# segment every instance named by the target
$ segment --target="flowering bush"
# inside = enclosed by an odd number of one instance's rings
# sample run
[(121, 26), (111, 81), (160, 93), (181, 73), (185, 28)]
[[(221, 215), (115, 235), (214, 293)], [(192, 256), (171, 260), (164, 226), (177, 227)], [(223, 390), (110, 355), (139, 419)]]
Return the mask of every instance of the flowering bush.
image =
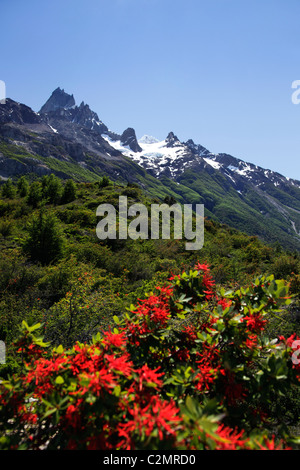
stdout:
[(289, 449), (297, 442), (283, 426), (285, 417), (281, 408), (276, 406), (276, 397), (299, 386), (300, 366), (292, 362), (292, 338), (267, 338), (264, 331), (268, 316), (277, 312), (290, 302), (287, 285), (271, 276), (258, 278), (250, 287), (236, 291), (217, 291), (208, 266), (198, 263), (192, 270), (170, 278), (165, 286), (160, 286), (119, 317), (114, 317), (116, 327), (95, 336), (90, 344), (78, 343), (66, 350), (61, 346), (52, 349), (36, 334), (41, 325), (29, 325), (23, 321), (23, 333), (16, 345), (23, 361), (23, 371), (0, 384), (0, 449), (138, 449), (197, 449)]

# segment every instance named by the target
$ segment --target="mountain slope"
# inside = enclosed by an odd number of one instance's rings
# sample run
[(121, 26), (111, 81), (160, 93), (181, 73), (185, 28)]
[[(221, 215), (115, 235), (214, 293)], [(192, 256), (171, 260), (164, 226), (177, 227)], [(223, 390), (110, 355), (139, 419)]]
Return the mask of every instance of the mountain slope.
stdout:
[(40, 175), (54, 173), (63, 178), (71, 177), (79, 181), (96, 181), (100, 176), (107, 175), (114, 181), (137, 183), (151, 195), (163, 200), (167, 195), (181, 203), (204, 203), (206, 216), (231, 226), (252, 235), (256, 235), (270, 243), (279, 242), (290, 250), (300, 250), (300, 182), (285, 177), (277, 173), (246, 162), (224, 153), (214, 154), (191, 139), (182, 143), (173, 132), (169, 133), (165, 140), (161, 141), (146, 135), (138, 141), (134, 129), (129, 127), (121, 134), (111, 131), (84, 102), (77, 106), (74, 97), (58, 87), (37, 113), (27, 106), (7, 98), (6, 106), (0, 106), (0, 175), (3, 179), (32, 173)]
[[(48, 100), (42, 109), (50, 110), (46, 113), (37, 113), (23, 104), (7, 99), (5, 106), (0, 106), (0, 179), (5, 180), (10, 177), (17, 178), (22, 175), (43, 175), (53, 173), (62, 178), (72, 178), (78, 181), (97, 181), (102, 175), (108, 175), (111, 180), (116, 181), (136, 183), (148, 191), (150, 195), (164, 198), (166, 194), (175, 197), (173, 191), (166, 189), (163, 184), (139, 165), (110, 145), (101, 135), (104, 130), (109, 132), (107, 128), (87, 105), (59, 107), (58, 101), (73, 103), (66, 97), (62, 97), (62, 93), (54, 93), (54, 98)], [(123, 133), (124, 143), (130, 138), (130, 132)], [(123, 137), (110, 133), (116, 138)]]
[[(123, 146), (120, 141), (116, 142), (104, 135), (108, 142), (159, 179), (168, 187), (176, 191), (176, 184), (191, 189), (199, 195), (199, 200), (190, 202), (200, 202), (204, 204), (208, 216), (251, 234), (256, 234), (271, 243), (279, 241), (288, 249), (299, 249), (300, 243), (300, 182), (283, 176), (278, 173), (241, 160), (227, 154), (214, 154), (202, 146), (194, 143), (192, 138), (185, 143), (180, 141), (174, 133), (170, 132), (164, 141), (159, 141), (153, 137), (145, 136), (138, 142), (143, 150), (135, 152)], [(170, 180), (174, 182), (175, 186), (170, 184)], [(181, 192), (178, 186), (177, 191)]]

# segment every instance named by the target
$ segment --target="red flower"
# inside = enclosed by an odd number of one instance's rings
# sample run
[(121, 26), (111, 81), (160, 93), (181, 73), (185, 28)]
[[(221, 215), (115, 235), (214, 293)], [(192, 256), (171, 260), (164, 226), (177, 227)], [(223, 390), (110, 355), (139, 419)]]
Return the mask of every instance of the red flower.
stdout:
[(97, 396), (101, 396), (104, 391), (115, 388), (117, 384), (116, 377), (112, 373), (108, 371), (106, 367), (102, 367), (100, 370), (92, 373), (86, 372), (88, 373), (83, 373), (80, 377), (80, 382), (83, 386), (75, 392), (70, 392), (70, 394), (77, 395), (81, 395), (86, 393), (91, 392)]
[(220, 438), (220, 440), (216, 439), (217, 446), (215, 450), (230, 450), (243, 449), (247, 448), (248, 439), (242, 439), (244, 434), (243, 430), (239, 432), (238, 430), (234, 430), (221, 424), (218, 428), (216, 432)]
[(251, 314), (244, 317), (243, 321), (246, 321), (248, 327), (250, 331), (257, 332), (259, 332), (263, 330), (265, 323), (266, 325), (266, 320), (263, 320), (260, 314), (258, 313), (253, 313), (255, 314)]
[(102, 354), (95, 354), (95, 346), (89, 347), (77, 344), (73, 347), (77, 353), (73, 358), (71, 362), (71, 368), (74, 375), (78, 374), (82, 371), (88, 371), (92, 372), (97, 370), (102, 367)]
[(210, 300), (215, 294), (214, 290), (215, 284), (215, 282), (209, 273), (205, 272), (205, 273), (202, 280), (204, 287), (205, 285), (206, 290), (204, 290), (204, 292), (206, 295), (206, 300)]
[(68, 359), (63, 356), (59, 356), (51, 359), (41, 358), (34, 362), (34, 366), (28, 373), (26, 377), (24, 377), (24, 383), (28, 384), (34, 381), (36, 386), (35, 391), (36, 396), (41, 396), (46, 394), (53, 390), (54, 386), (50, 380), (57, 377), (58, 373), (66, 369), (68, 363)]
[(147, 364), (146, 364), (136, 371), (139, 375), (139, 391), (143, 390), (143, 385), (149, 383), (155, 384), (158, 388), (162, 387), (163, 383), (159, 378), (160, 377), (164, 375), (164, 373), (157, 373), (157, 371), (161, 368), (159, 367), (154, 370), (150, 369)]
[(141, 325), (133, 323), (128, 323), (126, 329), (127, 327), (127, 335), (129, 343), (137, 347), (141, 345), (142, 336), (151, 332), (146, 322), (143, 322)]
[(145, 435), (145, 436), (149, 437), (157, 432), (160, 440), (162, 440), (167, 437), (175, 436), (177, 426), (181, 423), (182, 419), (179, 415), (179, 411), (172, 399), (170, 402), (161, 400), (158, 396), (152, 396), (146, 406), (142, 406), (138, 403), (134, 403), (133, 408), (128, 408), (128, 412), (132, 419), (128, 419), (126, 423), (120, 423), (118, 426), (118, 433), (121, 438), (123, 438), (120, 443), (120, 448), (129, 450), (133, 449), (134, 433), (137, 432), (139, 436)]
[(289, 337), (286, 339), (286, 343), (288, 347), (292, 347), (293, 343), (295, 340), (299, 340), (300, 338), (296, 336), (296, 333), (293, 334)]
[(172, 296), (173, 292), (173, 286), (169, 285), (170, 286), (162, 286), (164, 287), (157, 286), (156, 289), (158, 289), (163, 297), (168, 298), (170, 298)]
[(224, 311), (225, 309), (231, 306), (232, 302), (233, 301), (223, 298), (221, 299), (219, 299), (217, 303), (218, 305), (222, 305), (221, 306)]
[(216, 370), (212, 368), (211, 364), (207, 363), (209, 364), (201, 365), (199, 368), (200, 371), (195, 378), (195, 388), (199, 391), (204, 392), (205, 390), (209, 390), (211, 384), (214, 382), (216, 374)]
[(65, 415), (65, 422), (67, 426), (71, 426), (72, 428), (77, 429), (80, 427), (81, 423), (80, 404), (81, 404), (83, 400), (81, 399), (75, 404), (77, 405), (70, 404), (67, 409)]
[(106, 332), (104, 332), (104, 339), (103, 341), (106, 347), (111, 345), (120, 348), (126, 344), (125, 332), (119, 333), (112, 333), (109, 331)]
[(209, 265), (205, 264), (200, 264), (199, 262), (195, 264), (194, 269), (199, 271), (208, 272), (209, 272), (210, 268), (209, 269)]
[(132, 368), (133, 364), (129, 359), (129, 354), (126, 353), (119, 357), (117, 357), (114, 355), (110, 355), (106, 354), (105, 357), (106, 361), (108, 362), (108, 366), (109, 370), (112, 370), (122, 374), (126, 376), (129, 376), (132, 372)]
[(170, 312), (169, 307), (165, 298), (161, 294), (160, 296), (151, 295), (147, 299), (138, 301), (141, 303), (138, 306), (136, 313), (139, 315), (147, 317), (154, 323), (160, 324), (160, 326), (164, 326), (167, 320), (170, 316)]
[(256, 335), (254, 333), (253, 335), (249, 335), (245, 342), (245, 345), (250, 349), (252, 349), (256, 347), (257, 345), (258, 339)]
[(262, 444), (259, 443), (259, 448), (262, 450), (283, 450), (281, 449), (288, 450), (292, 450), (292, 448), (290, 447), (285, 447), (285, 444), (281, 439), (277, 445), (275, 443), (275, 436), (273, 435), (271, 439), (264, 438), (264, 440)]
[(197, 339), (197, 335), (196, 330), (194, 326), (188, 325), (189, 326), (185, 326), (182, 332), (183, 336), (187, 341), (192, 343)]

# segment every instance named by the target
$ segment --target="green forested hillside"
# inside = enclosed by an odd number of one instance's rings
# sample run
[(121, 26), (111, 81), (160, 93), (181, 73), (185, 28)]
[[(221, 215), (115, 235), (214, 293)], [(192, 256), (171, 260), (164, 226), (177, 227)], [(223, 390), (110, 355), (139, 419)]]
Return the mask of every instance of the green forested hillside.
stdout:
[[(0, 204), (0, 245), (1, 249), (0, 272), (0, 339), (5, 341), (10, 351), (10, 344), (18, 333), (19, 326), (23, 319), (43, 322), (46, 338), (57, 344), (71, 345), (76, 340), (89, 340), (95, 332), (111, 323), (113, 315), (117, 315), (160, 281), (164, 280), (172, 273), (179, 273), (193, 265), (197, 261), (208, 263), (217, 284), (228, 287), (248, 284), (257, 275), (274, 274), (276, 278), (292, 279), (296, 290), (300, 264), (298, 253), (284, 252), (280, 246), (268, 246), (255, 237), (251, 237), (227, 226), (206, 219), (204, 245), (200, 251), (186, 251), (183, 240), (99, 240), (96, 235), (96, 209), (99, 204), (107, 202), (117, 207), (119, 195), (127, 195), (129, 204), (142, 201), (148, 208), (154, 200), (148, 197), (135, 185), (120, 186), (106, 178), (94, 183), (67, 183), (51, 175), (29, 183), (23, 176), (15, 185), (9, 181), (3, 186)], [(8, 369), (14, 365), (14, 355), (8, 354), (8, 363), (4, 368)]]
[[(284, 252), (280, 245), (268, 246), (259, 240), (222, 224), (206, 219), (203, 249), (196, 251), (185, 251), (185, 240), (99, 240), (96, 235), (96, 208), (102, 203), (111, 203), (117, 208), (120, 195), (127, 195), (129, 204), (140, 201), (148, 207), (159, 198), (150, 199), (135, 184), (119, 185), (104, 177), (95, 183), (76, 183), (71, 180), (63, 181), (52, 175), (29, 182), (23, 176), (15, 184), (8, 180), (1, 188), (0, 213), (0, 340), (6, 347), (6, 362), (0, 365), (0, 448), (5, 449), (222, 449), (265, 449), (298, 447), (300, 405), (298, 368), (291, 361), (293, 334), (299, 334), (299, 315), (300, 257), (298, 253)], [(173, 199), (168, 196), (163, 199), (171, 205)]]

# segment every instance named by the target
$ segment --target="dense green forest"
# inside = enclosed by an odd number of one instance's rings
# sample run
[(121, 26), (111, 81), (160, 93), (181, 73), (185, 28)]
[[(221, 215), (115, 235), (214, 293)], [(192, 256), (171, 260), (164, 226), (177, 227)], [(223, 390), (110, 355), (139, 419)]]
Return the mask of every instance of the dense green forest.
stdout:
[[(255, 278), (273, 276), (287, 283), (292, 301), (283, 306), (279, 313), (265, 312), (268, 320), (265, 330), (271, 339), (281, 335), (288, 337), (293, 333), (300, 334), (299, 315), (300, 253), (286, 250), (278, 244), (270, 246), (258, 239), (211, 220), (205, 219), (204, 247), (197, 252), (185, 250), (185, 240), (172, 239), (168, 240), (99, 240), (96, 235), (96, 209), (102, 202), (118, 206), (119, 195), (127, 195), (129, 204), (141, 201), (147, 208), (154, 202), (174, 203), (175, 199), (168, 197), (163, 200), (156, 199), (146, 194), (135, 184), (117, 184), (104, 177), (95, 182), (85, 183), (70, 180), (64, 181), (51, 175), (30, 180), (23, 176), (16, 181), (7, 180), (1, 187), (0, 214), (0, 338), (6, 345), (6, 363), (0, 366), (0, 377), (5, 380), (19, 373), (24, 365), (24, 358), (20, 357), (16, 340), (25, 328), (31, 334), (31, 325), (39, 324), (39, 330), (45, 341), (53, 348), (73, 348), (76, 343), (85, 344), (91, 343), (97, 334), (114, 328), (117, 320), (157, 287), (193, 269), (194, 265), (208, 266), (218, 292), (238, 292), (246, 286), (252, 286)], [(278, 397), (278, 406), (285, 410), (286, 424), (293, 430), (297, 429), (300, 405), (299, 393), (285, 392), (284, 398)], [(190, 285), (182, 293), (187, 296)], [(189, 403), (191, 409), (196, 405)]]

